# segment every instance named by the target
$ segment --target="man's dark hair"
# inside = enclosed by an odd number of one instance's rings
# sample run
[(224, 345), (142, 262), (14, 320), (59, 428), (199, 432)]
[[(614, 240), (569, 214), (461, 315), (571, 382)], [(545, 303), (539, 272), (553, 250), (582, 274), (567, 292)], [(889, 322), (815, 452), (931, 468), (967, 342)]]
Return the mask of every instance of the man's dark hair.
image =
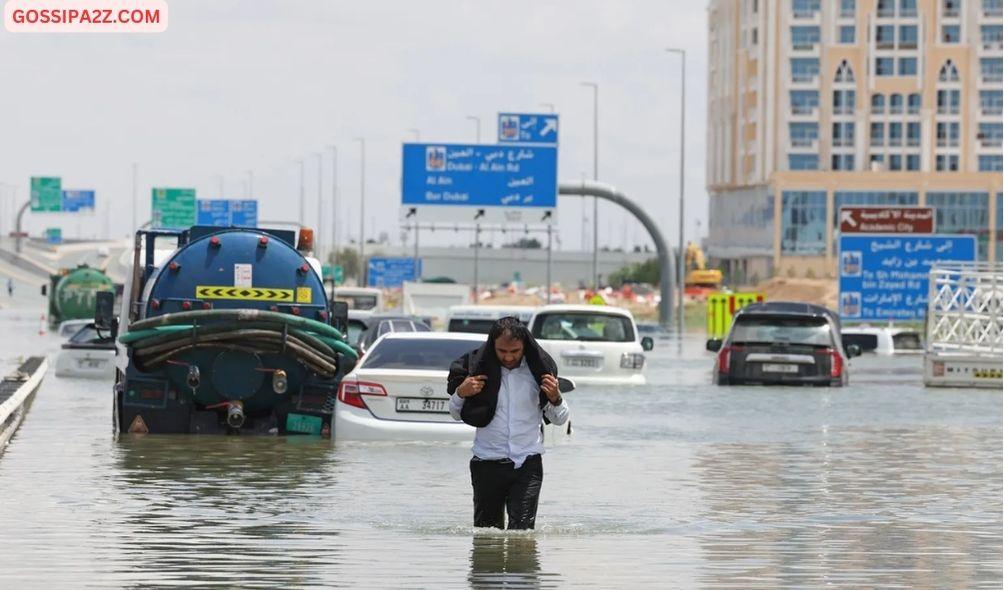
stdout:
[(503, 335), (512, 339), (517, 339), (521, 341), (526, 345), (529, 341), (530, 334), (528, 328), (516, 317), (512, 316), (508, 316), (499, 319), (494, 322), (489, 331), (489, 340), (493, 342)]

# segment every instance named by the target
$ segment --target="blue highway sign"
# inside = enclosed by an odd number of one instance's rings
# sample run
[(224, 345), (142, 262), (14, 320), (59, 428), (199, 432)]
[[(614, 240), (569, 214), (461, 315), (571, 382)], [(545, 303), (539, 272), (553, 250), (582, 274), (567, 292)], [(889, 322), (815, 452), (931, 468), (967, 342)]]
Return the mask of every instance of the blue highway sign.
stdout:
[(258, 224), (258, 200), (248, 199), (246, 200), (232, 200), (230, 206), (230, 225), (237, 227), (241, 227), (256, 228)]
[(842, 319), (856, 321), (923, 320), (926, 314), (929, 292), (928, 277), (931, 266), (936, 262), (954, 261), (971, 262), (976, 259), (976, 237), (971, 235), (922, 234), (841, 234), (838, 263), (839, 279), (839, 312)]
[(202, 225), (226, 227), (230, 225), (230, 201), (225, 199), (198, 199), (197, 218), (197, 224)]
[(498, 142), (503, 143), (527, 143), (553, 145), (558, 145), (558, 114), (532, 114), (500, 113), (498, 120)]
[(416, 265), (416, 258), (385, 258), (373, 257), (368, 260), (367, 275), (367, 285), (371, 287), (392, 288), (402, 286), (404, 281), (416, 281), (421, 275), (421, 258)]
[(91, 190), (62, 190), (62, 206), (61, 208), (63, 212), (77, 212), (83, 209), (95, 210), (95, 191)]
[[(445, 214), (431, 217), (448, 217), (454, 220), (481, 221), (541, 222), (543, 217), (551, 217), (557, 201), (557, 148), (548, 146), (522, 146), (447, 144), (404, 144), (403, 151), (402, 205), (406, 217), (417, 212), (424, 214), (436, 209)], [(524, 217), (519, 210), (526, 212)]]

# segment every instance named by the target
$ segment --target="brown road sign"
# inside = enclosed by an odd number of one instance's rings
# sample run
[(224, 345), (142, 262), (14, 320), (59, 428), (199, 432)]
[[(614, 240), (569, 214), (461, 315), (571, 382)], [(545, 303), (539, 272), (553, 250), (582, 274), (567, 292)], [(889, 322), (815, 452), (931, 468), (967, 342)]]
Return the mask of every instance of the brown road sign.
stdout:
[(850, 206), (840, 208), (840, 233), (881, 233), (930, 234), (934, 233), (934, 209), (930, 207), (923, 207)]

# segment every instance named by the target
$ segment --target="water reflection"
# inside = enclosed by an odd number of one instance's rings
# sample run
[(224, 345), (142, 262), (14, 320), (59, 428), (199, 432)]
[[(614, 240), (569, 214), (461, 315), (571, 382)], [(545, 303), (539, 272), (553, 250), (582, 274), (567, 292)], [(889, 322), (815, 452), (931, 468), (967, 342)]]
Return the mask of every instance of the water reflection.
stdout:
[(337, 469), (329, 441), (308, 437), (271, 437), (122, 436), (115, 448), (119, 489), (129, 490), (121, 501), (128, 504), (113, 513), (120, 519), (113, 527), (128, 532), (128, 542), (120, 542), (115, 578), (138, 571), (150, 572), (158, 584), (170, 585), (240, 580), (241, 585), (252, 587), (324, 586), (323, 568), (337, 562), (344, 547), (338, 542), (339, 526), (332, 526), (332, 513), (326, 510), (325, 489), (332, 487)]
[(901, 585), (908, 587), (964, 587), (976, 583), (1000, 584), (1002, 505), (998, 486), (991, 489), (971, 474), (972, 457), (993, 458), (998, 480), (1001, 473), (999, 441), (988, 431), (932, 427), (916, 430), (849, 427), (837, 429), (825, 426), (792, 442), (764, 443), (721, 443), (704, 446), (696, 464), (709, 530), (700, 537), (705, 559), (703, 581), (710, 587), (766, 587), (831, 583), (860, 586)]
[(476, 532), (473, 537), (470, 558), (470, 573), (468, 578), (471, 588), (554, 588), (561, 582), (561, 578), (555, 574), (541, 572), (540, 559), (535, 534), (507, 533), (492, 534)]

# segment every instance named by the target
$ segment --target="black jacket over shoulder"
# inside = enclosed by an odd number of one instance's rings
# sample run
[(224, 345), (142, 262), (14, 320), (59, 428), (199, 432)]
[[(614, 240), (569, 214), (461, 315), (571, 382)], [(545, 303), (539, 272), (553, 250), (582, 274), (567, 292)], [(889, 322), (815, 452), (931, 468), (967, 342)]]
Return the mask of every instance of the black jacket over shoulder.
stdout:
[[(493, 418), (496, 410), (501, 382), (501, 365), (495, 352), (495, 340), (489, 337), (485, 345), (462, 356), (452, 363), (447, 380), (447, 390), (450, 395), (454, 393), (466, 377), (473, 375), (486, 375), (485, 386), (479, 394), (465, 398), (461, 416), (464, 423), (477, 427), (487, 426)], [(549, 374), (557, 378), (557, 366), (553, 359), (531, 336), (524, 346), (524, 357), (534, 378), (539, 386), (544, 375)], [(539, 405), (542, 409), (548, 401), (547, 396), (540, 391)]]

